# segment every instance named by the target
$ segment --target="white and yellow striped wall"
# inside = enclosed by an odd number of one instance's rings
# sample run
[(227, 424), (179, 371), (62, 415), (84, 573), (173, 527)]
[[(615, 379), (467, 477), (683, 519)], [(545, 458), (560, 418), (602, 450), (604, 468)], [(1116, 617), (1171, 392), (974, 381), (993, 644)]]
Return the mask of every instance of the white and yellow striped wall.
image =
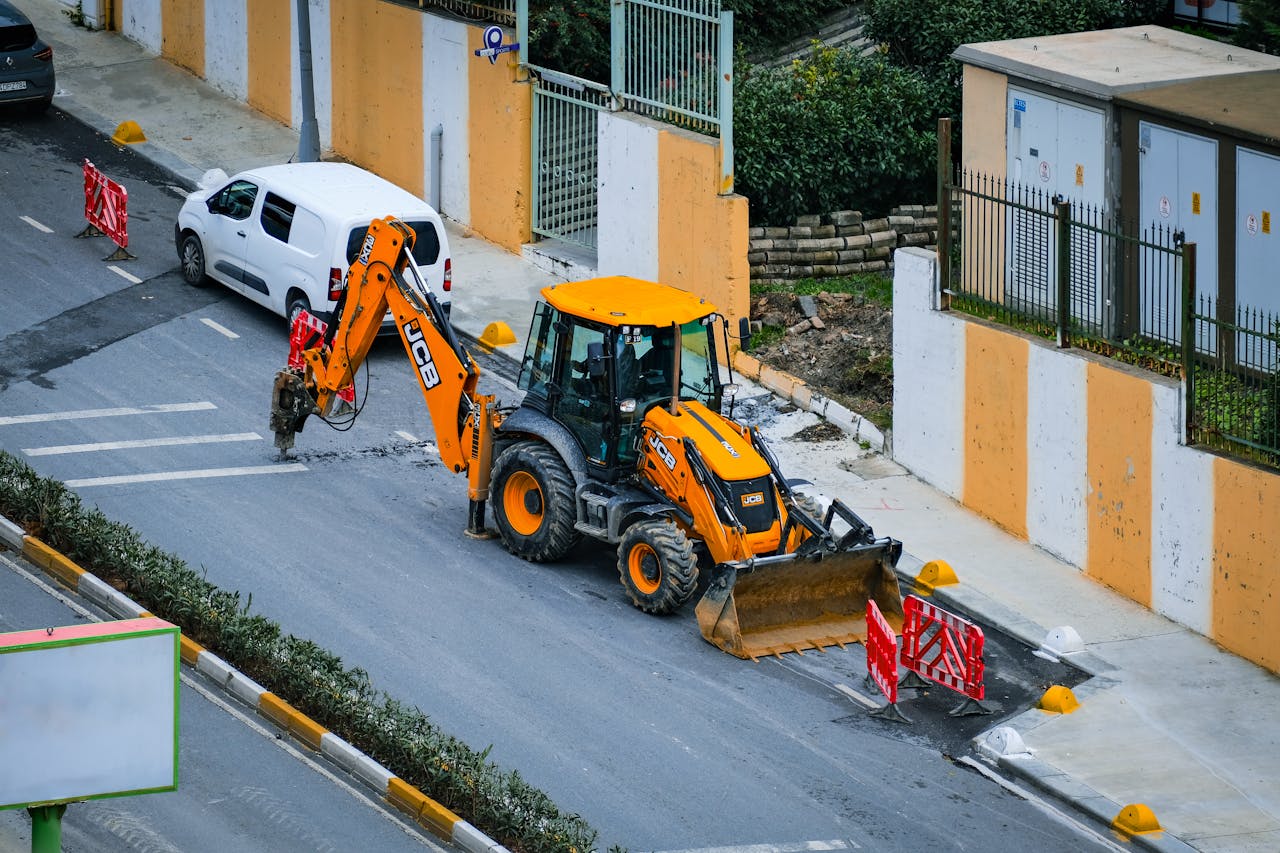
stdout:
[(1280, 475), (1186, 446), (1182, 383), (1074, 349), (1058, 350), (1053, 344), (961, 315), (937, 310), (934, 254), (908, 248), (895, 255), (894, 310), (894, 456), (897, 461), (968, 507), (1137, 602), (1216, 641), (1230, 651), (1280, 673)]
[[(531, 239), (532, 89), (520, 80), (515, 53), (504, 54), (496, 64), (473, 56), (485, 28), (379, 0), (310, 0), (311, 43), (316, 109), (321, 145), (425, 198), (433, 173), (430, 139), (433, 128), (443, 129), (440, 212), (515, 253)], [(599, 273), (658, 279), (705, 296), (734, 319), (746, 313), (749, 300), (746, 199), (719, 195), (719, 157), (717, 141), (624, 114), (602, 114), (600, 128)], [(291, 126), (301, 127), (302, 113), (298, 86), (297, 24), (294, 0), (121, 0), (117, 19), (124, 35), (203, 78), (222, 91)]]

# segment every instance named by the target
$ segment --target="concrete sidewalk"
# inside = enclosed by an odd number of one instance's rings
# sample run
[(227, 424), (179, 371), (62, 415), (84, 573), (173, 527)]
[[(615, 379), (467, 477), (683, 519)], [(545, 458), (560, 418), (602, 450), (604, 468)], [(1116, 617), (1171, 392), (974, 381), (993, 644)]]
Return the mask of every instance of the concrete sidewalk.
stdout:
[[(962, 583), (939, 589), (934, 601), (997, 625), (1037, 647), (1052, 629), (1068, 625), (1083, 638), (1083, 648), (1065, 656), (1095, 676), (1075, 691), (1082, 707), (1065, 716), (1033, 709), (1017, 717), (979, 747), (1003, 774), (1077, 807), (1107, 825), (1129, 804), (1148, 805), (1166, 831), (1133, 837), (1132, 843), (1159, 850), (1193, 849), (1239, 853), (1280, 850), (1280, 679), (1085, 578), (1081, 573), (981, 519), (877, 453), (866, 453), (853, 438), (819, 445), (775, 444), (783, 469), (810, 478), (827, 495), (841, 497), (880, 531), (905, 542), (904, 570), (913, 575), (924, 560), (946, 559)], [(297, 135), (117, 35), (75, 28), (60, 12), (58, 0), (23, 0), (21, 4), (54, 49), (61, 91), (53, 105), (110, 135), (121, 121), (136, 120), (150, 140), (136, 149), (188, 186), (207, 169), (217, 167), (231, 173), (251, 165), (284, 162), (297, 150)], [(507, 353), (520, 353), (536, 293), (554, 276), (450, 223), (454, 268), (453, 321), (460, 331), (477, 338), (491, 320), (507, 321), (520, 341)]]

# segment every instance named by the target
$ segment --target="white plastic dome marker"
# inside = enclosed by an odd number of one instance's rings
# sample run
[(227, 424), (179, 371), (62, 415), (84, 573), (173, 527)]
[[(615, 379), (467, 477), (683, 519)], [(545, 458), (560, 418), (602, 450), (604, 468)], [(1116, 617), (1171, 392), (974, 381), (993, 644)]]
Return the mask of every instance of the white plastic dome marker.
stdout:
[(1031, 753), (1025, 744), (1020, 734), (1010, 726), (1000, 726), (988, 732), (983, 738), (978, 748), (981, 753), (993, 759), (1004, 757), (1024, 756), (1029, 757)]
[(1064, 656), (1084, 651), (1084, 645), (1082, 639), (1076, 630), (1069, 626), (1060, 626), (1049, 631), (1039, 648), (1033, 653), (1042, 658), (1056, 662), (1061, 660)]

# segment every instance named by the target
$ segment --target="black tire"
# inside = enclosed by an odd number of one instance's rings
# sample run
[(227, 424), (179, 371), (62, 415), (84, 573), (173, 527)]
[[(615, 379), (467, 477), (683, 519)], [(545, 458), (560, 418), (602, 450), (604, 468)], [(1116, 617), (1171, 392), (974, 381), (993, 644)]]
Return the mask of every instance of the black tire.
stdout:
[(182, 239), (179, 253), (182, 278), (187, 284), (196, 287), (205, 287), (208, 283), (205, 267), (205, 256), (200, 239), (193, 233), (186, 233)]
[(698, 567), (692, 544), (684, 532), (669, 520), (647, 519), (631, 525), (624, 534), (618, 548), (618, 569), (622, 584), (633, 604), (644, 612), (661, 616), (676, 611), (694, 594), (698, 579)]
[(538, 441), (522, 441), (504, 450), (493, 467), (490, 492), (496, 524), (506, 547), (514, 554), (532, 562), (551, 562), (565, 557), (582, 538), (574, 526), (576, 518), (574, 482), (566, 465), (552, 448)]
[(303, 311), (311, 312), (311, 307), (308, 299), (304, 294), (298, 293), (290, 298), (286, 308), (287, 330), (292, 332), (296, 318)]

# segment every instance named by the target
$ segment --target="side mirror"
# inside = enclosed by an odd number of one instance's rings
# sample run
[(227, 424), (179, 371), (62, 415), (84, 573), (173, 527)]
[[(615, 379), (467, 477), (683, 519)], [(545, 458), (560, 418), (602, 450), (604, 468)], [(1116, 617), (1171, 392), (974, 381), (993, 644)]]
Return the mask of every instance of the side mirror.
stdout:
[(606, 371), (603, 356), (604, 351), (602, 342), (597, 341), (588, 343), (587, 348), (587, 366), (588, 374), (591, 378), (597, 379), (604, 376)]
[(749, 349), (752, 335), (750, 319), (746, 317), (739, 318), (739, 332), (738, 337), (740, 341), (740, 345), (744, 350)]

